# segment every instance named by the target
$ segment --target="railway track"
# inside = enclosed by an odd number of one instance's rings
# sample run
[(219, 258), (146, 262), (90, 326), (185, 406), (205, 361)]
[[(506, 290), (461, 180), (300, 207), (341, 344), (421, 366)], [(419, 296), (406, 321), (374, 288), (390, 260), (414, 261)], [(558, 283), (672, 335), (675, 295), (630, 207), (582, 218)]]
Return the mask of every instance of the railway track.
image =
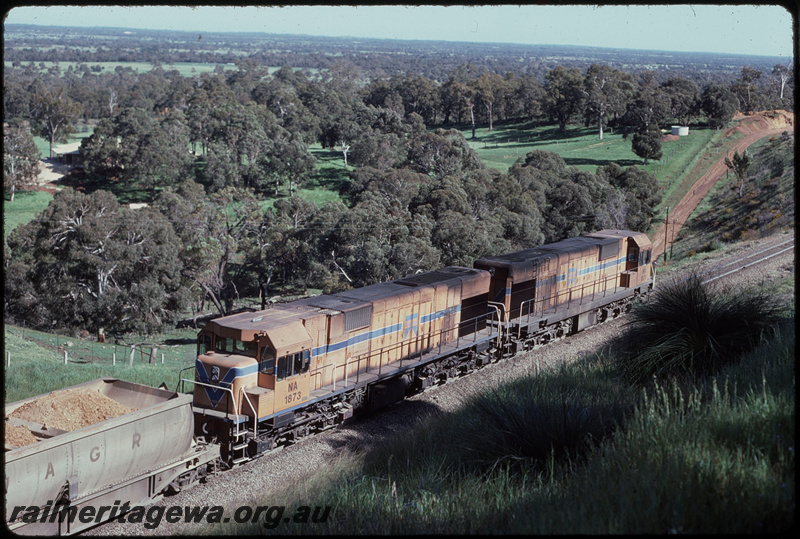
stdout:
[(794, 251), (795, 240), (792, 238), (757, 250), (740, 257), (712, 267), (696, 275), (701, 278), (701, 283), (708, 283), (734, 274), (748, 269), (758, 267), (763, 263), (775, 257)]

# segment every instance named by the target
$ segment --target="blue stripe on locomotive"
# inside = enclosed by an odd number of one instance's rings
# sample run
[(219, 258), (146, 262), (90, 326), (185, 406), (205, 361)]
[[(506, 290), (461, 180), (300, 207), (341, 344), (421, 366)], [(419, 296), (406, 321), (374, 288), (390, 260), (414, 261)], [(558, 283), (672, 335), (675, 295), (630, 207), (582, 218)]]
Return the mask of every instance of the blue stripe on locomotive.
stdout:
[[(596, 264), (587, 268), (577, 270), (577, 275), (581, 277), (596, 272), (623, 264), (627, 261), (627, 257), (621, 257), (616, 259)], [(541, 287), (561, 282), (567, 279), (567, 274), (559, 274), (537, 281), (536, 286), (537, 289)], [(500, 290), (492, 301), (499, 302), (503, 302), (504, 297), (511, 294), (511, 289), (505, 288)], [(569, 268), (568, 273), (576, 272), (576, 268)], [(570, 275), (570, 282), (574, 282), (576, 278)]]
[[(243, 367), (233, 367), (229, 368), (224, 377), (218, 383), (218, 387), (202, 386), (214, 409), (226, 393), (225, 389), (230, 387), (235, 378), (250, 375), (258, 372), (258, 364), (254, 364)], [(205, 365), (198, 358), (195, 363), (198, 380), (205, 384), (211, 384), (210, 379)]]
[[(379, 338), (403, 331), (405, 326), (407, 330), (416, 326), (407, 326), (403, 323), (398, 323), (381, 328), (363, 332), (355, 335), (342, 342), (330, 344), (326, 344), (312, 349), (311, 354), (312, 358), (338, 351), (353, 345)], [(407, 317), (407, 322), (417, 317), (421, 324), (428, 323), (433, 321), (455, 313), (460, 312), (461, 308), (460, 305), (419, 317), (419, 313), (415, 313)], [(416, 328), (414, 332), (416, 335)]]

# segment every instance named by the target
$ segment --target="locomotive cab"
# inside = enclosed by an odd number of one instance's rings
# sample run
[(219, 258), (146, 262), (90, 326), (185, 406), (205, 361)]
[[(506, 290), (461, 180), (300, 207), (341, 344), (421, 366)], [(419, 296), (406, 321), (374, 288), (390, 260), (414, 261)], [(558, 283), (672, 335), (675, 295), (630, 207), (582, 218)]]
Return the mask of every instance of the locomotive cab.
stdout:
[(211, 321), (198, 336), (198, 353), (196, 363), (194, 400), (195, 406), (217, 412), (261, 418), (308, 400), (311, 339), (301, 323), (297, 321), (269, 325), (259, 324), (263, 317), (250, 318), (253, 313), (244, 313), (246, 317), (234, 315), (222, 321)]
[(624, 271), (620, 272), (620, 286), (626, 288), (631, 288), (639, 286), (651, 279), (651, 259), (652, 245), (649, 239), (643, 234), (633, 234), (626, 239), (627, 245), (627, 253)]

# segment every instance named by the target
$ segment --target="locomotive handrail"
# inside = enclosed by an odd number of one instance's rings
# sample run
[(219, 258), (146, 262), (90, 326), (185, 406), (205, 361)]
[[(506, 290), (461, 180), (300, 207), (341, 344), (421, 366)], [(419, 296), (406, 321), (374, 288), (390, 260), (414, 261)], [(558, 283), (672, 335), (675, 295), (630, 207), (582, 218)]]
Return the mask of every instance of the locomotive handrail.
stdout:
[[(592, 301), (598, 297), (605, 297), (610, 293), (616, 292), (619, 287), (617, 283), (618, 274), (617, 274), (594, 280), (589, 283), (580, 284), (580, 296), (577, 300), (579, 305), (583, 305), (584, 301)], [(545, 312), (543, 306), (546, 300), (555, 298), (556, 300), (563, 295), (569, 294), (569, 299), (563, 303), (556, 302), (556, 305), (571, 304), (574, 300), (572, 299), (577, 287), (574, 287), (562, 292), (558, 292), (545, 298), (537, 297), (521, 302), (519, 309), (519, 316), (511, 319), (520, 319), (517, 337), (521, 338), (522, 328), (521, 318), (526, 317), (525, 322), (529, 322), (532, 316), (535, 316), (540, 306), (542, 314)], [(589, 288), (593, 289), (590, 295), (583, 293)], [(614, 286), (607, 286), (610, 282)], [(527, 312), (525, 307), (528, 307)]]
[(488, 301), (487, 303), (489, 307), (494, 308), (496, 312), (498, 320), (498, 344), (502, 342), (502, 330), (503, 324), (509, 322), (510, 313), (505, 313), (505, 305), (498, 302)]
[(179, 378), (178, 382), (176, 385), (176, 392), (182, 393), (186, 393), (183, 390), (183, 380), (181, 377), (183, 372), (187, 370), (193, 370), (197, 368), (194, 364), (193, 366), (185, 367), (181, 369), (180, 369), (178, 374)]
[[(434, 347), (440, 354), (443, 346), (455, 344), (457, 349), (464, 339), (471, 335), (472, 342), (476, 341), (478, 337), (477, 327), (481, 320), (496, 317), (499, 323), (502, 319), (501, 310), (495, 305), (491, 305), (494, 311), (473, 318), (469, 320), (460, 322), (456, 327), (444, 328), (437, 331), (372, 350), (363, 354), (347, 358), (342, 365), (344, 376), (341, 381), (346, 387), (348, 378), (348, 367), (356, 363), (355, 384), (359, 383), (361, 373), (367, 374), (376, 367), (370, 365), (372, 359), (377, 358), (378, 362), (377, 369), (377, 374), (381, 376), (383, 367), (395, 361), (384, 364), (381, 359), (384, 354), (388, 354), (405, 346), (416, 345), (418, 350), (407, 357), (400, 357), (397, 361), (410, 361), (417, 355), (421, 362), (423, 355), (431, 351), (423, 346), (421, 341), (454, 332), (457, 336), (454, 340), (446, 342), (440, 338), (438, 345)], [(337, 383), (336, 371), (338, 366), (334, 361), (315, 369), (315, 374), (321, 370), (324, 384), (324, 370), (332, 365), (331, 382), (334, 391)], [(475, 330), (466, 336), (460, 335), (462, 329), (470, 326), (474, 326)], [(501, 324), (498, 323), (497, 337), (502, 336)], [(487, 323), (490, 338), (493, 331), (492, 327)], [(366, 361), (366, 365), (361, 364)]]
[[(237, 404), (235, 396), (231, 387), (215, 386), (215, 385), (195, 380), (180, 378), (180, 383), (189, 382), (193, 384), (204, 386), (216, 389), (221, 389), (230, 395), (231, 399), (230, 401), (234, 409), (233, 413), (235, 420), (236, 430), (234, 434), (237, 437), (243, 433), (239, 428), (240, 422)], [(255, 411), (246, 394), (244, 396), (254, 413), (255, 425), (257, 430), (257, 414)], [(226, 409), (225, 413), (226, 417), (231, 413)], [(239, 391), (243, 391), (242, 387)]]

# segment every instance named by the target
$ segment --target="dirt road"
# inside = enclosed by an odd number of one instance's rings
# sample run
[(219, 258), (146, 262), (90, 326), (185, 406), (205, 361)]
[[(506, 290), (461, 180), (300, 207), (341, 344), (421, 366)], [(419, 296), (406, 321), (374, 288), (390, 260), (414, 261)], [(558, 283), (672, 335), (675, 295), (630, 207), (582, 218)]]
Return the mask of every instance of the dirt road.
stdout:
[[(746, 136), (730, 146), (727, 153), (732, 154), (737, 150), (741, 153), (751, 145), (763, 137), (778, 135), (785, 131), (793, 129), (794, 113), (782, 110), (755, 113), (747, 116), (740, 113), (733, 118), (738, 124), (726, 131), (725, 138), (729, 137), (738, 132), (742, 133)], [(723, 157), (696, 180), (693, 186), (674, 208), (669, 213), (669, 239), (675, 238), (683, 225), (700, 202), (708, 193), (717, 181), (723, 177), (728, 170)], [(656, 258), (662, 255), (667, 246), (666, 225), (662, 224), (653, 239), (653, 257)], [(699, 175), (698, 164), (688, 175)]]

